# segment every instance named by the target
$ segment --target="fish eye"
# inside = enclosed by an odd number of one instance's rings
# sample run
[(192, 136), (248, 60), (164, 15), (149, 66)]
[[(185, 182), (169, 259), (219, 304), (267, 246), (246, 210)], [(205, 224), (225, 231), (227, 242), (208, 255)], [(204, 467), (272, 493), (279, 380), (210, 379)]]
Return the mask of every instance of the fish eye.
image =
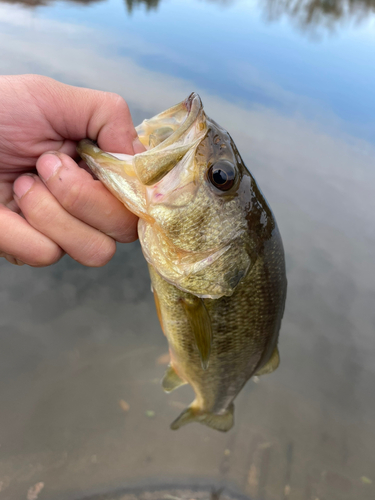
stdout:
[(237, 171), (234, 165), (228, 161), (222, 160), (213, 164), (209, 169), (208, 173), (208, 177), (211, 183), (218, 189), (222, 191), (227, 191), (231, 189), (235, 183)]

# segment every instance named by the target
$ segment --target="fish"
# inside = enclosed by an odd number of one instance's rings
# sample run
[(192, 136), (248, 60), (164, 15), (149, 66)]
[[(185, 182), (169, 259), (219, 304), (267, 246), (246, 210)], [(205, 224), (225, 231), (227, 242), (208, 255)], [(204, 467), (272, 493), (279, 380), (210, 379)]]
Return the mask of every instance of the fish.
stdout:
[(195, 391), (195, 400), (170, 424), (173, 431), (191, 422), (198, 422), (223, 432), (232, 429), (234, 422), (234, 400), (249, 379), (254, 376), (273, 372), (279, 365), (278, 338), (285, 305), (287, 285), (283, 244), (275, 218), (265, 198), (243, 160), (232, 138), (227, 131), (206, 115), (199, 94), (193, 93), (184, 101), (141, 123), (136, 130), (146, 151), (133, 156), (102, 151), (98, 145), (87, 139), (80, 141), (76, 149), (95, 175), (127, 208), (139, 217), (138, 232), (143, 253), (148, 265), (158, 318), (169, 345), (170, 363), (161, 384), (168, 393), (188, 383)]

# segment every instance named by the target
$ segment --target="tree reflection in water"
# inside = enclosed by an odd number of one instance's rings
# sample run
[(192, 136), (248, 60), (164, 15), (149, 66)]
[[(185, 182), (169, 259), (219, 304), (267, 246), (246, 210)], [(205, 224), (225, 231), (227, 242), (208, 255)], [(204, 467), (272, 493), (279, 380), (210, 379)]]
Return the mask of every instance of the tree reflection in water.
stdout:
[(134, 10), (133, 9), (140, 5), (145, 5), (148, 11), (154, 9), (156, 10), (160, 2), (160, 0), (125, 0), (127, 7), (128, 12), (130, 13)]
[[(141, 5), (145, 5), (147, 10), (156, 9), (160, 1), (161, 0), (125, 0), (125, 5), (126, 3), (128, 13), (131, 13), (136, 7)], [(0, 0), (2, 2), (12, 4), (21, 4), (32, 7), (37, 6), (45, 6), (53, 3), (53, 0)], [(83, 5), (105, 1), (106, 0), (65, 0), (67, 1)]]
[[(265, 0), (260, 0), (259, 4), (261, 9), (266, 9), (266, 16), (269, 21), (274, 21), (278, 20), (284, 16), (288, 16), (302, 29), (307, 31), (321, 26), (327, 28), (333, 28), (340, 23), (352, 20), (356, 22), (362, 21), (368, 16), (375, 13), (375, 0)], [(129, 14), (131, 14), (138, 6), (145, 6), (147, 11), (156, 10), (161, 0), (124, 0)], [(31, 7), (51, 4), (54, 0), (0, 0), (2, 2), (17, 4), (23, 4)], [(223, 7), (227, 7), (234, 3), (238, 0), (205, 0), (208, 2), (217, 4)], [(84, 5), (106, 0), (65, 0), (67, 1)]]
[[(51, 0), (0, 0), (0, 2), (11, 4), (22, 4), (28, 7), (47, 6), (54, 2)], [(106, 0), (69, 0), (69, 1), (77, 4), (86, 5), (94, 3), (98, 3)]]
[(333, 28), (339, 24), (344, 22), (353, 21), (358, 22), (363, 20), (368, 16), (375, 13), (375, 0), (267, 0), (266, 8), (268, 19), (272, 21), (277, 20), (285, 15), (293, 19), (301, 29), (312, 29), (320, 26), (328, 28)]

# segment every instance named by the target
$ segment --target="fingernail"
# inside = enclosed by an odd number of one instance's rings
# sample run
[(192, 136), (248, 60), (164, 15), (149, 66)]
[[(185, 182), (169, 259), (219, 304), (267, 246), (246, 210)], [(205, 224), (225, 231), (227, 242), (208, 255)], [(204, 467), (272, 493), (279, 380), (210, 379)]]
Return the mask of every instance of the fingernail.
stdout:
[(13, 186), (13, 190), (16, 197), (20, 199), (21, 198), (30, 190), (35, 181), (34, 177), (31, 175), (26, 175), (19, 177), (15, 182)]
[(10, 255), (6, 254), (2, 255), (0, 255), (0, 257), (2, 256), (9, 262), (14, 265), (21, 266), (23, 266), (25, 263), (21, 261)]
[(37, 165), (37, 169), (39, 174), (44, 181), (48, 181), (50, 177), (52, 177), (57, 170), (62, 164), (60, 158), (55, 154), (51, 153), (47, 153), (42, 155), (38, 161)]
[(136, 154), (144, 152), (146, 149), (138, 137), (133, 141), (133, 145), (134, 153)]

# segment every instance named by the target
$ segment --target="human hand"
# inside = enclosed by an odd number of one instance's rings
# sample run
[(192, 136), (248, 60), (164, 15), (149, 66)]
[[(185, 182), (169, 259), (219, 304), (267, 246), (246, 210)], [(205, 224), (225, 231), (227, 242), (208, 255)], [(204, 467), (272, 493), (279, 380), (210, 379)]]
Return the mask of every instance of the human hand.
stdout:
[(115, 94), (65, 85), (49, 78), (35, 75), (0, 76), (0, 255), (15, 264), (25, 263), (37, 267), (50, 265), (57, 261), (66, 253), (82, 264), (95, 267), (105, 265), (115, 253), (116, 242), (133, 242), (137, 236), (136, 227), (137, 217), (126, 209), (103, 185), (72, 159), (76, 157), (76, 141), (86, 137), (96, 141), (103, 150), (132, 154), (142, 152), (144, 148), (137, 137), (127, 105), (121, 97)]

